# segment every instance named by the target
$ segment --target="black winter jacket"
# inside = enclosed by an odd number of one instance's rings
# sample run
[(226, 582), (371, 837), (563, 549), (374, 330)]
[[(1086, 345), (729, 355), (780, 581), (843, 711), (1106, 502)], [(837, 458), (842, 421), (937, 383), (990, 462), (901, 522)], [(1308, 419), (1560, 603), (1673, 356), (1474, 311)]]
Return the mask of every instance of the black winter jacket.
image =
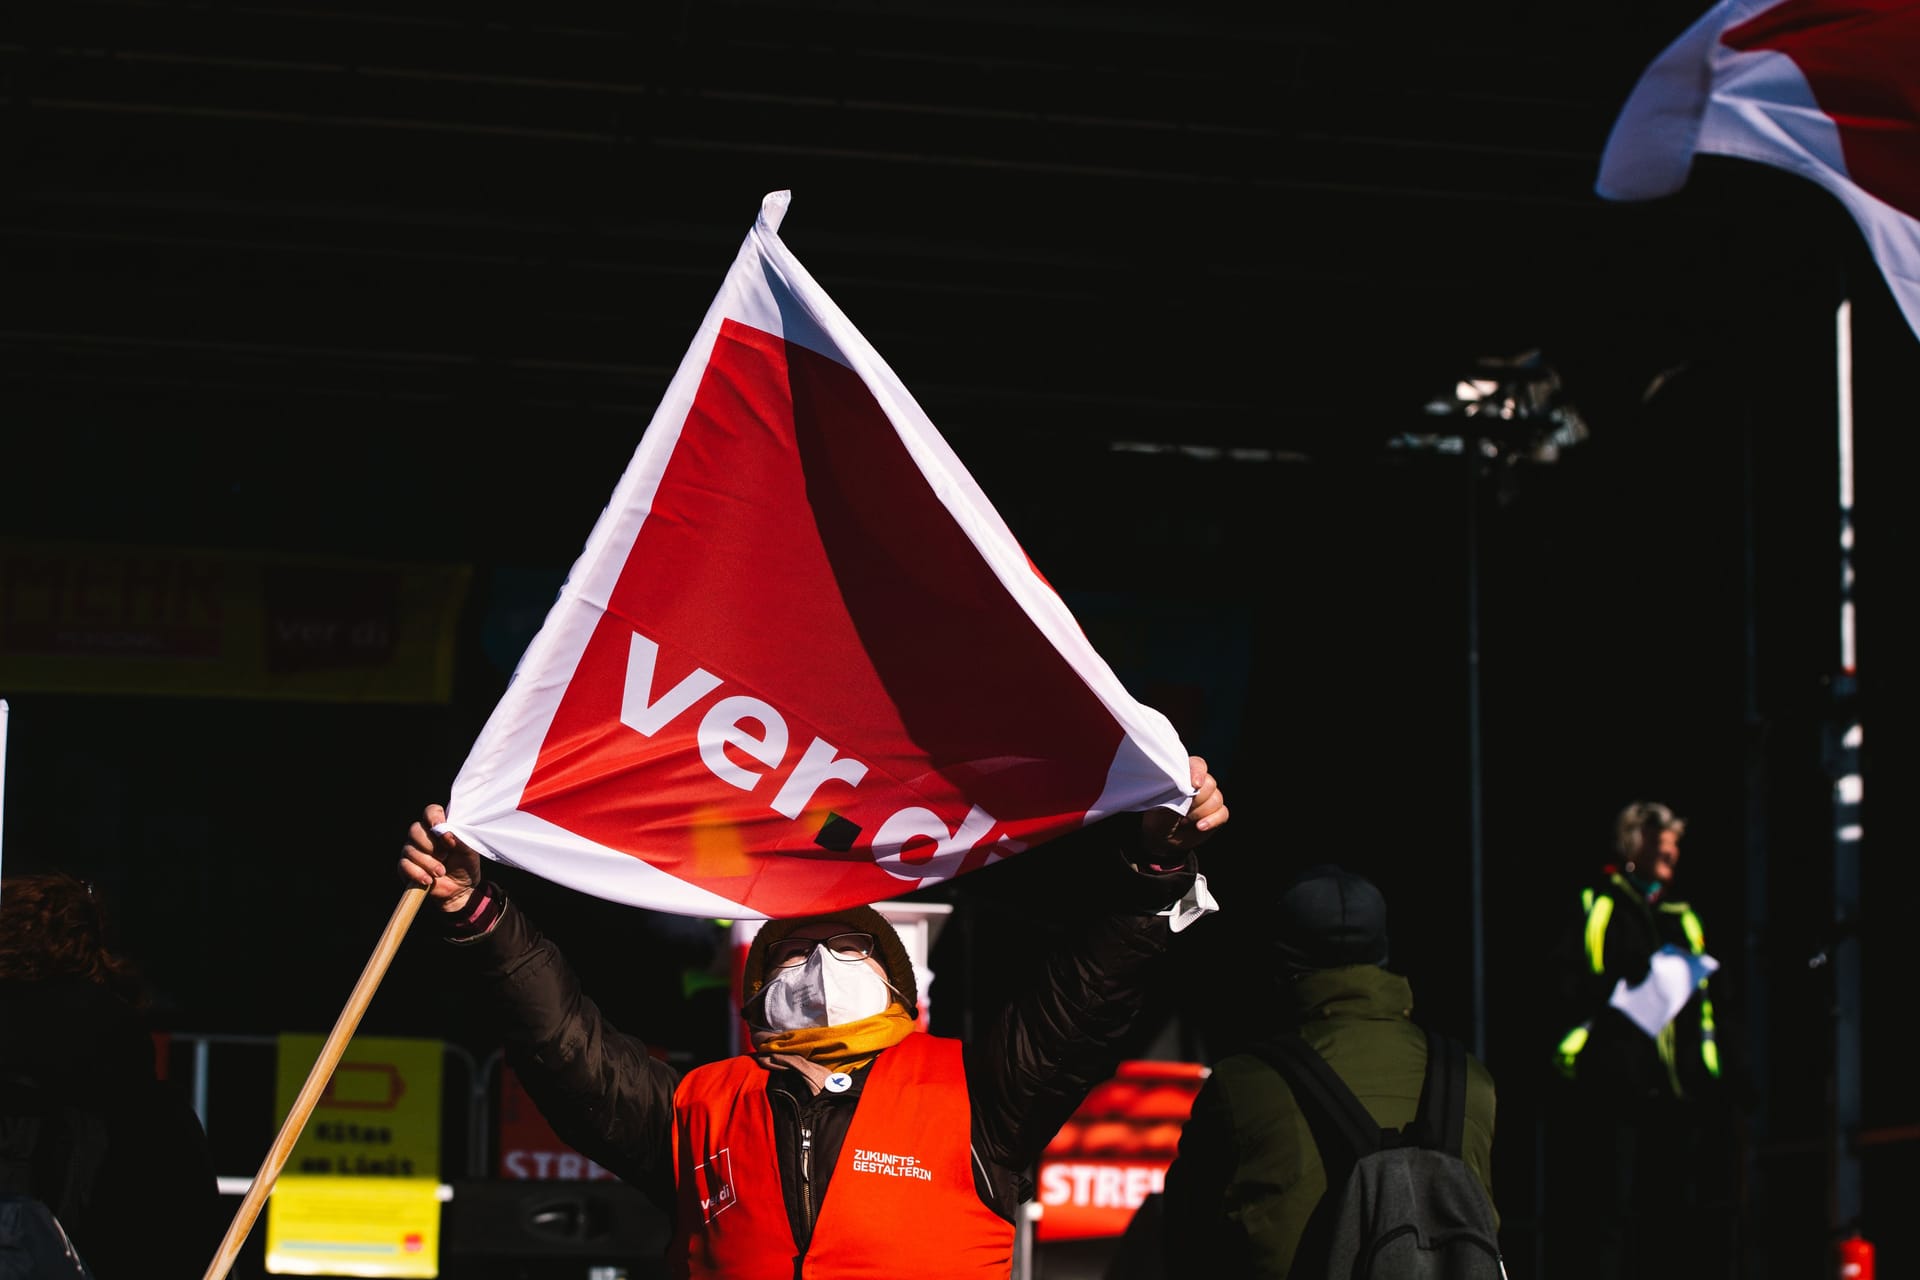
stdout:
[[(1260, 1051), (1229, 1055), (1215, 1064), (1182, 1131), (1177, 1158), (1166, 1174), (1164, 1198), (1165, 1275), (1283, 1278), (1290, 1274), (1302, 1237), (1327, 1190), (1327, 1176), (1312, 1129), (1286, 1081)], [(1428, 1053), (1424, 1030), (1411, 1020), (1412, 994), (1408, 979), (1374, 965), (1353, 965), (1313, 972), (1282, 986), (1282, 1021), (1321, 1054), (1382, 1128), (1400, 1129), (1416, 1118)], [(1496, 1107), (1494, 1080), (1478, 1059), (1470, 1057), (1463, 1156), (1492, 1201), (1491, 1157)]]
[[(1169, 922), (1154, 914), (1183, 895), (1193, 882), (1192, 859), (1183, 870), (1153, 874), (1134, 869), (1122, 818), (1096, 825), (1074, 839), (1105, 844), (1092, 854), (1110, 877), (1106, 900), (1050, 949), (1023, 992), (996, 1009), (975, 1011), (983, 1030), (963, 1049), (972, 1118), (976, 1187), (983, 1201), (1009, 1220), (1033, 1191), (1033, 1168), (1042, 1150), (1095, 1084), (1112, 1075), (1155, 962), (1169, 946)], [(671, 1215), (674, 1203), (671, 1139), (677, 1071), (649, 1053), (644, 1042), (609, 1025), (555, 946), (510, 902), (481, 937), (456, 941), (457, 965), (476, 984), (512, 1067), (560, 1138), (647, 1195)], [(864, 1084), (864, 1069), (848, 1093), (812, 1095), (794, 1072), (772, 1072), (768, 1088), (783, 1182), (796, 1243), (804, 1250), (836, 1159)], [(813, 1131), (813, 1196), (806, 1206), (799, 1193), (798, 1134), (802, 1124)]]

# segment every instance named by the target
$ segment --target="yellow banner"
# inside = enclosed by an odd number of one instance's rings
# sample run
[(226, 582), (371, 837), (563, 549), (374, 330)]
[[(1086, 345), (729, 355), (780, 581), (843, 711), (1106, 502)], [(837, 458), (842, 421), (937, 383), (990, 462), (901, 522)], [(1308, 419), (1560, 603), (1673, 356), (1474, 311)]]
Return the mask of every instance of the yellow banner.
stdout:
[(437, 1179), (326, 1179), (303, 1176), (282, 1176), (269, 1202), (266, 1247), (266, 1269), (272, 1274), (430, 1278), (437, 1277), (440, 1209)]
[[(440, 1217), (438, 1194), (443, 1047), (439, 1041), (387, 1038), (353, 1039), (290, 1152), (267, 1208), (266, 1269), (277, 1274), (427, 1277), (437, 1276)], [(276, 1093), (278, 1115), (283, 1124), (325, 1042), (320, 1035), (290, 1034), (280, 1036)]]
[(469, 566), (366, 562), (271, 554), (105, 544), (0, 541), (0, 687), (20, 691), (219, 696), (325, 701), (446, 702), (451, 696), (457, 624), (471, 574)]

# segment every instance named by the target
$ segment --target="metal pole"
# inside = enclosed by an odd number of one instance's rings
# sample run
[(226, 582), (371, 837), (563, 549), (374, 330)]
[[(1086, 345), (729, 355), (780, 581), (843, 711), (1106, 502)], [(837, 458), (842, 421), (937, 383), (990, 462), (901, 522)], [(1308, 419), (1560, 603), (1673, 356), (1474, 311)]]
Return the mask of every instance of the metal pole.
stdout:
[(1478, 517), (1480, 454), (1480, 439), (1469, 430), (1462, 443), (1467, 472), (1466, 551), (1466, 675), (1467, 691), (1469, 840), (1470, 846), (1470, 930), (1472, 943), (1471, 988), (1473, 1053), (1484, 1062), (1486, 1054), (1483, 826), (1481, 734)]
[[(4, 850), (4, 814), (8, 716), (9, 712), (8, 702), (0, 698), (0, 853)], [(0, 870), (3, 870), (4, 863), (0, 860)]]
[(208, 1125), (208, 1109), (209, 1095), (208, 1076), (210, 1064), (210, 1043), (205, 1035), (194, 1036), (193, 1063), (192, 1106), (204, 1130)]
[(1742, 1274), (1756, 1280), (1766, 1277), (1766, 1253), (1755, 1237), (1754, 1224), (1764, 1220), (1763, 1204), (1756, 1215), (1756, 1200), (1764, 1202), (1763, 1168), (1758, 1155), (1766, 1143), (1767, 1121), (1769, 1029), (1765, 943), (1770, 917), (1770, 888), (1768, 876), (1766, 726), (1760, 711), (1758, 676), (1756, 513), (1757, 485), (1754, 429), (1751, 417), (1747, 418), (1742, 443), (1742, 613), (1744, 637), (1745, 812), (1746, 930), (1744, 950), (1746, 1003), (1744, 1068), (1759, 1102), (1753, 1115), (1741, 1117), (1740, 1186), (1736, 1207)]
[(1014, 1254), (1009, 1280), (1034, 1280), (1036, 1223), (1043, 1212), (1043, 1207), (1039, 1202), (1030, 1200), (1021, 1204), (1016, 1211)]
[(1836, 1240), (1857, 1227), (1862, 1205), (1862, 1178), (1856, 1142), (1861, 1116), (1861, 955), (1857, 928), (1861, 889), (1860, 862), (1862, 783), (1860, 760), (1862, 733), (1856, 702), (1856, 638), (1852, 555), (1854, 534), (1852, 355), (1850, 302), (1841, 301), (1836, 314), (1840, 545), (1839, 671), (1832, 684), (1833, 710), (1829, 759), (1833, 786), (1833, 940), (1829, 954), (1833, 999), (1832, 1120), (1830, 1134), (1830, 1224)]

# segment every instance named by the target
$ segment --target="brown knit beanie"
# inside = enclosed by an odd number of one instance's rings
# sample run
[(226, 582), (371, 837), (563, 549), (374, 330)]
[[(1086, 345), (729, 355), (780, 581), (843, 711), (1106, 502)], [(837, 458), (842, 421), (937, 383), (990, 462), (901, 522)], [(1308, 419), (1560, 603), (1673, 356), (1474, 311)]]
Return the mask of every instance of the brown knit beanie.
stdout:
[(741, 983), (741, 999), (743, 1003), (752, 999), (764, 984), (763, 968), (769, 947), (804, 926), (826, 921), (845, 924), (849, 931), (868, 932), (875, 938), (875, 957), (880, 961), (890, 983), (901, 996), (909, 1014), (918, 1016), (917, 984), (912, 964), (903, 942), (894, 928), (879, 912), (867, 905), (816, 915), (766, 921), (754, 936), (745, 960)]

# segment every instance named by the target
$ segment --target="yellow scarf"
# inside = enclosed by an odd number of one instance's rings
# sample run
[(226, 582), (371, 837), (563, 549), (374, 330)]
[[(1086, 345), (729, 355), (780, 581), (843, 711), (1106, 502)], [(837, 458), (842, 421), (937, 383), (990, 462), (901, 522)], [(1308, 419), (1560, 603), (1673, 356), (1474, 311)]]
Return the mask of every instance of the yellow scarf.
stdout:
[(850, 1071), (870, 1063), (879, 1052), (900, 1042), (915, 1029), (916, 1019), (897, 1001), (882, 1012), (847, 1024), (787, 1031), (755, 1031), (752, 1037), (755, 1054), (769, 1067), (800, 1070), (819, 1091), (816, 1075), (823, 1081), (830, 1069)]

